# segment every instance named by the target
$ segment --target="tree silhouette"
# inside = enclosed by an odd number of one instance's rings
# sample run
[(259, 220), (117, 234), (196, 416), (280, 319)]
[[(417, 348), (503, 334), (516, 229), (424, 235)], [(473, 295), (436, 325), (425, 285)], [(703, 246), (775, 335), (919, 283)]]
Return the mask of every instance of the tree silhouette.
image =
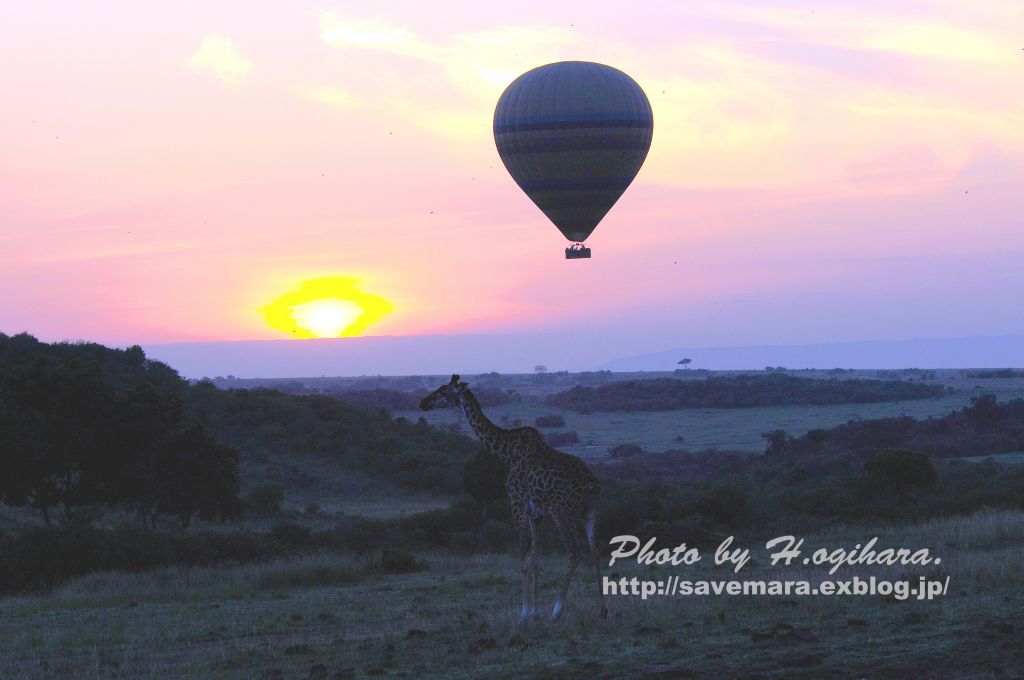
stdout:
[(43, 344), (28, 336), (0, 337), (0, 471), (0, 500), (10, 505), (35, 507), (49, 525), (53, 508), (92, 505), (131, 507), (152, 524), (160, 514), (174, 516), (186, 526), (194, 515), (212, 516), (231, 512), (238, 493), (237, 452), (218, 444), (186, 411), (182, 397), (190, 392), (187, 383), (164, 364), (146, 361), (141, 349), (136, 346), (122, 352), (90, 344)]
[(937, 478), (935, 467), (926, 455), (906, 449), (891, 449), (873, 456), (864, 466), (870, 480), (881, 490), (892, 489), (899, 492), (904, 492), (915, 486), (924, 487), (933, 483)]

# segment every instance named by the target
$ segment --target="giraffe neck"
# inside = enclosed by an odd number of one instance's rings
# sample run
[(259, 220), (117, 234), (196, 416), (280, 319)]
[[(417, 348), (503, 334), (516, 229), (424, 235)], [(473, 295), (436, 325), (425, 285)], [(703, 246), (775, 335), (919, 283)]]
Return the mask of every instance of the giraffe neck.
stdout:
[(496, 425), (486, 417), (477, 399), (467, 388), (462, 392), (460, 401), (469, 423), (477, 437), (484, 445), (486, 450), (507, 464), (511, 464), (514, 457), (515, 448), (512, 444), (514, 436), (510, 431)]

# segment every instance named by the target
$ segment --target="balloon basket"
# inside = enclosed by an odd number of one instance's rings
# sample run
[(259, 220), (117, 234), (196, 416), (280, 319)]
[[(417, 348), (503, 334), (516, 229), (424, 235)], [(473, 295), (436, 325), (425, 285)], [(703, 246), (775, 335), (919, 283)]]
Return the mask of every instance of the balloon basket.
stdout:
[(591, 249), (578, 243), (565, 249), (565, 259), (587, 259), (591, 258)]

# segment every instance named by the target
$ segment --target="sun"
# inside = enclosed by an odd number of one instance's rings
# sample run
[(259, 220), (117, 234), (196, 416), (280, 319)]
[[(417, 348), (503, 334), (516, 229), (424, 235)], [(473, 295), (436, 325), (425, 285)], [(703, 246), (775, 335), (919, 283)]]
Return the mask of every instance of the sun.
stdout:
[(368, 327), (393, 311), (393, 306), (384, 297), (360, 290), (357, 279), (340, 276), (328, 276), (301, 281), (294, 290), (287, 292), (259, 310), (271, 327), (282, 331), (295, 338), (329, 338), (358, 336), (363, 334)]
[(292, 315), (298, 327), (307, 329), (317, 337), (339, 337), (363, 312), (362, 308), (350, 300), (332, 299), (325, 299), (303, 303), (292, 308)]

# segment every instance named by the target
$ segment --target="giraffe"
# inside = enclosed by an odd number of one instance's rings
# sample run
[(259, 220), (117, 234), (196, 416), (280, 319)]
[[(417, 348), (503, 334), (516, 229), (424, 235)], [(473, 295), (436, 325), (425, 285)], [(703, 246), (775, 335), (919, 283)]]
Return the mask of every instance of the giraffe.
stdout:
[(539, 527), (542, 518), (547, 517), (554, 523), (569, 553), (569, 563), (562, 579), (550, 619), (555, 622), (561, 615), (570, 583), (586, 551), (593, 564), (601, 616), (606, 619), (608, 610), (603, 596), (600, 558), (596, 543), (596, 528), (599, 511), (601, 484), (589, 468), (577, 457), (558, 451), (547, 444), (537, 429), (531, 427), (501, 428), (488, 419), (466, 383), (454, 374), (449, 382), (422, 399), (420, 409), (461, 408), (484, 448), (509, 466), (506, 488), (510, 499), (513, 519), (520, 541), (523, 560), (523, 598), (520, 621), (524, 622), (535, 617), (539, 565), (537, 556)]

